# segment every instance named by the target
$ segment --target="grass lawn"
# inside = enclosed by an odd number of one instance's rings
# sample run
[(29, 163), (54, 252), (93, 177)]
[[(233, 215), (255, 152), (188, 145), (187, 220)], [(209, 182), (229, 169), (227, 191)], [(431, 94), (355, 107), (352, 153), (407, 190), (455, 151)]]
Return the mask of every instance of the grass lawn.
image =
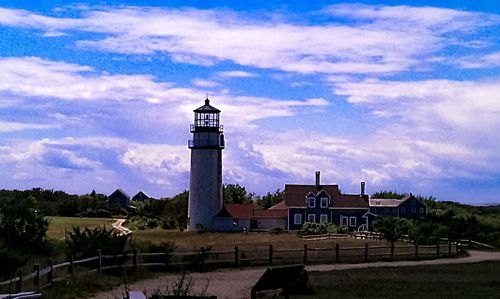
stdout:
[(108, 218), (95, 218), (73, 217), (47, 217), (49, 221), (49, 227), (47, 233), (47, 237), (50, 239), (64, 239), (65, 229), (68, 231), (71, 231), (73, 227), (86, 227), (93, 228), (104, 225), (110, 229), (111, 225), (114, 221)]
[(344, 299), (351, 298), (424, 298), (428, 299), (435, 298), (500, 298), (500, 262), (485, 262), (485, 263), (450, 265), (421, 266), (393, 268), (373, 268), (324, 272), (311, 272), (309, 278), (314, 294), (298, 296), (293, 298), (340, 298)]
[[(199, 250), (202, 246), (209, 247), (213, 250), (219, 250), (224, 251), (229, 250), (233, 250), (236, 245), (241, 249), (250, 248), (254, 250), (266, 250), (271, 243), (275, 249), (292, 248), (303, 248), (304, 244), (314, 247), (334, 247), (334, 243), (341, 243), (344, 247), (353, 246), (364, 246), (365, 240), (355, 240), (349, 237), (335, 240), (324, 240), (312, 241), (299, 238), (294, 232), (277, 234), (251, 232), (247, 233), (218, 233), (206, 232), (202, 233), (192, 232), (182, 232), (174, 230), (151, 229), (142, 231), (138, 230), (133, 232), (132, 237), (137, 243), (146, 242), (158, 243), (163, 242), (174, 242), (177, 251), (186, 251)], [(379, 245), (386, 244), (384, 241), (366, 241), (372, 243)]]

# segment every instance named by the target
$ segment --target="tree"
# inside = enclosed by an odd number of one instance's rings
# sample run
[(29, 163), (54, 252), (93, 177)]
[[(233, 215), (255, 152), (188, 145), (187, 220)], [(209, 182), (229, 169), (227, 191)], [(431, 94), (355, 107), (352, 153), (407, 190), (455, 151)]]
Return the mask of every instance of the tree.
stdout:
[(404, 234), (408, 234), (409, 227), (410, 225), (408, 220), (400, 218), (394, 217), (377, 217), (374, 226), (376, 230), (384, 235), (384, 237), (387, 241), (394, 242), (401, 238)]
[(384, 199), (399, 199), (403, 198), (406, 194), (402, 193), (403, 194), (398, 193), (395, 191), (380, 191), (371, 195), (371, 198)]
[(265, 209), (268, 209), (282, 200), (283, 200), (284, 195), (284, 191), (280, 191), (280, 189), (278, 189), (273, 193), (268, 192), (267, 194), (260, 198), (256, 200), (257, 205)]
[(24, 265), (29, 258), (29, 256), (39, 250), (45, 249), (46, 241), (45, 235), (48, 228), (48, 222), (35, 207), (36, 203), (34, 197), (24, 197), (21, 193), (17, 196), (0, 200), (0, 274), (12, 273), (15, 269)]
[(251, 202), (253, 198), (255, 195), (255, 193), (248, 193), (245, 188), (246, 187), (243, 187), (238, 184), (227, 184), (225, 185), (224, 186), (224, 192), (223, 190), (224, 196), (224, 202), (227, 203), (238, 204)]

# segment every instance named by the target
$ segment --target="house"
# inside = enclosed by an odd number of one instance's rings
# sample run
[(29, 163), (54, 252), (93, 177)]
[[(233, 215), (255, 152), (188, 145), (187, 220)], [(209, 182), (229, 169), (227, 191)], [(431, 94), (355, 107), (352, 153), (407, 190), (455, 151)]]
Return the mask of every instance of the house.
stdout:
[(136, 202), (145, 203), (152, 199), (152, 197), (151, 197), (142, 191), (140, 191), (130, 199), (132, 200), (130, 201)]
[(277, 207), (272, 210), (257, 209), (250, 203), (248, 204), (224, 204), (220, 212), (215, 217), (215, 227), (217, 231), (228, 231), (269, 230), (278, 227), (286, 230), (287, 216), (287, 210)]
[(112, 208), (121, 208), (126, 209), (130, 208), (130, 197), (124, 191), (120, 189), (116, 189), (112, 194), (108, 196), (107, 205)]
[(396, 217), (412, 219), (425, 217), (427, 212), (427, 208), (425, 204), (410, 193), (401, 199), (377, 199), (371, 198), (369, 201), (370, 213), (374, 214), (378, 216), (394, 216)]
[(288, 212), (287, 228), (290, 230), (297, 230), (301, 228), (304, 222), (331, 223), (354, 230), (365, 229), (368, 225), (368, 218), (365, 214), (369, 211), (369, 204), (368, 195), (364, 195), (364, 183), (361, 184), (361, 193), (353, 195), (345, 194), (341, 193), (338, 185), (322, 185), (320, 182), (320, 172), (316, 172), (316, 180), (314, 185), (297, 185), (289, 184), (285, 185), (284, 196), (284, 204)]

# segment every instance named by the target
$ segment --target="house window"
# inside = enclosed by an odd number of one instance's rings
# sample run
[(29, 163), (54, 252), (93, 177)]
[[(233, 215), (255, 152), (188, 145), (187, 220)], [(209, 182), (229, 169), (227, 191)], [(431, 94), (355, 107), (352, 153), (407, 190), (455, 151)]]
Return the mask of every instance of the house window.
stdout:
[(298, 225), (302, 224), (302, 214), (294, 214), (294, 224)]
[(315, 208), (315, 198), (313, 197), (309, 197), (308, 200), (308, 207), (311, 208)]
[(328, 215), (326, 214), (321, 214), (320, 217), (320, 223), (327, 223), (328, 221)]
[(307, 216), (308, 222), (316, 222), (315, 219), (315, 214), (308, 214)]
[(405, 208), (403, 206), (401, 209), (401, 213), (404, 213), (405, 212)]
[(356, 226), (356, 217), (350, 217), (349, 220), (349, 226), (354, 227)]
[(386, 214), (389, 213), (389, 207), (388, 209), (386, 206), (385, 211)]
[(341, 216), (340, 218), (341, 222), (341, 226), (348, 226), (348, 217), (345, 216)]
[(393, 208), (393, 213), (397, 213), (397, 208)]
[(413, 215), (414, 214), (416, 213), (416, 209), (414, 206), (411, 211)]
[(421, 207), (420, 209), (420, 213), (423, 214), (424, 212), (424, 208)]
[(327, 208), (328, 206), (328, 198), (326, 197), (322, 197), (321, 200), (320, 204), (321, 208)]

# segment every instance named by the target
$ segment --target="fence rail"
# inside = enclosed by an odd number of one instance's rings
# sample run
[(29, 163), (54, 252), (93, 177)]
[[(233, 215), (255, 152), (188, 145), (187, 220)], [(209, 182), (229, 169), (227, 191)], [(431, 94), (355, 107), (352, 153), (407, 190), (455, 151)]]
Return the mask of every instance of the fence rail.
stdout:
[[(12, 279), (0, 283), (0, 290), (5, 289), (10, 293), (18, 293), (25, 289), (38, 290), (51, 285), (56, 281), (63, 280), (78, 274), (89, 273), (96, 273), (101, 274), (103, 270), (132, 268), (135, 272), (140, 267), (161, 267), (165, 270), (171, 271), (185, 267), (195, 270), (204, 271), (208, 267), (237, 267), (280, 264), (313, 263), (364, 262), (382, 260), (437, 258), (444, 256), (449, 256), (461, 252), (461, 242), (449, 242), (444, 244), (428, 245), (397, 245), (393, 243), (389, 245), (370, 245), (366, 242), (364, 246), (354, 247), (341, 247), (339, 243), (335, 243), (330, 247), (310, 247), (306, 244), (301, 248), (276, 248), (270, 244), (267, 250), (256, 251), (251, 249), (243, 250), (238, 246), (234, 246), (234, 250), (222, 251), (211, 251), (203, 246), (199, 251), (187, 252), (176, 252), (172, 251), (149, 253), (139, 253), (135, 249), (131, 252), (118, 255), (102, 255), (99, 249), (96, 256), (75, 260), (71, 256), (69, 260), (55, 265), (50, 263), (42, 270), (39, 265), (34, 265), (32, 273), (26, 274), (20, 269)], [(79, 271), (75, 270), (77, 264)]]

